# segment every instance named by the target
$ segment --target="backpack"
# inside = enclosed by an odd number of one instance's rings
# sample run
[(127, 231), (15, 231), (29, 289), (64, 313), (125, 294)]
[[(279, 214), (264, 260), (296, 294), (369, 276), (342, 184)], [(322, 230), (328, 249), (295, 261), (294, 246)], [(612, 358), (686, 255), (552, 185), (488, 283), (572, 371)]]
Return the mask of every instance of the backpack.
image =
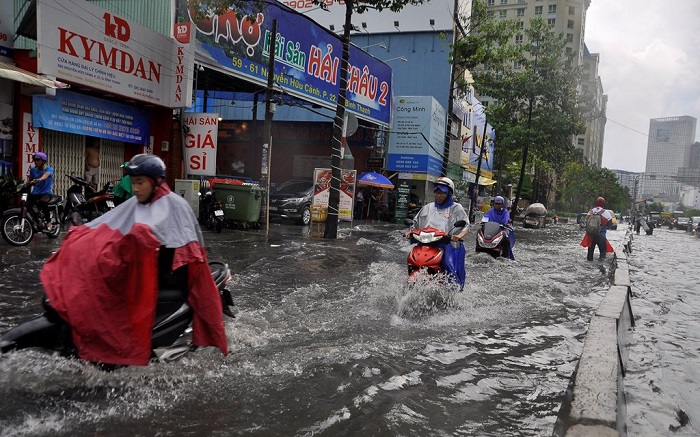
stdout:
[(601, 223), (602, 225), (601, 215), (602, 211), (596, 213), (592, 213), (587, 222), (585, 228), (586, 234), (594, 237), (599, 235), (601, 230)]

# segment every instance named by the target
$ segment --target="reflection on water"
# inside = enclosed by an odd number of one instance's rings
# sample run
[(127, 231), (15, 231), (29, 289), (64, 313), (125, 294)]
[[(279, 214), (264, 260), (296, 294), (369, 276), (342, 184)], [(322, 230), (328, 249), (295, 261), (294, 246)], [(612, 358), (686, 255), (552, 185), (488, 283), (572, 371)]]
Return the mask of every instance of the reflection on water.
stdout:
[(629, 260), (633, 294), (632, 306), (636, 322), (632, 347), (629, 356), (629, 371), (625, 380), (629, 435), (657, 436), (661, 435), (694, 436), (700, 435), (700, 288), (700, 273), (698, 269), (700, 257), (700, 240), (683, 231), (663, 229), (655, 229), (652, 236), (635, 236), (632, 255)]
[[(560, 225), (541, 230), (519, 229), (515, 261), (495, 260), (484, 254), (468, 253), (466, 290), (446, 300), (446, 309), (425, 311), (419, 307), (437, 292), (432, 284), (421, 284), (407, 298), (405, 261), (410, 248), (397, 226), (383, 224), (343, 229), (339, 240), (307, 239), (296, 227), (275, 225), (270, 233), (229, 231), (206, 234), (210, 259), (222, 259), (230, 264), (234, 275), (231, 287), (239, 311), (236, 320), (226, 325), (231, 353), (227, 358), (209, 350), (199, 350), (178, 362), (101, 372), (83, 363), (25, 350), (0, 357), (0, 435), (95, 435), (110, 436), (154, 434), (209, 435), (326, 435), (333, 436), (440, 435), (518, 436), (551, 434), (562, 397), (580, 353), (587, 322), (609, 284), (610, 264), (585, 261), (585, 250), (578, 245), (582, 235), (575, 225)], [(12, 251), (2, 246), (3, 272), (17, 272), (0, 287), (5, 306), (0, 308), (0, 327), (3, 331), (38, 309), (39, 286), (32, 283), (51, 248), (37, 244), (33, 261), (5, 263)], [(610, 239), (621, 238), (623, 231), (611, 231)], [(415, 317), (401, 317), (412, 309)]]

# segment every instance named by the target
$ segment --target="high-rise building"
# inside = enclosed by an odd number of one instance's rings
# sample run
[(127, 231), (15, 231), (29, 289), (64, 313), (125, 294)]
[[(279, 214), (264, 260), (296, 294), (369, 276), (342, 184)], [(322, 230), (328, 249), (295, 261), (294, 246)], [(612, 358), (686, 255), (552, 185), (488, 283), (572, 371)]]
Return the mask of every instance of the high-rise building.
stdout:
[(684, 184), (678, 179), (680, 168), (690, 168), (691, 146), (695, 139), (697, 119), (689, 116), (678, 116), (652, 119), (650, 123), (645, 173), (642, 192), (647, 196), (654, 196), (666, 199), (670, 201), (678, 201), (681, 186)]
[[(590, 0), (486, 0), (489, 10), (500, 19), (516, 19), (521, 29), (533, 18), (542, 18), (551, 26), (554, 33), (565, 35), (567, 41), (566, 50), (567, 54), (572, 55), (574, 66), (583, 66), (584, 72), (581, 92), (591, 93), (597, 106), (597, 116), (590, 120), (586, 120), (586, 132), (573, 139), (574, 146), (582, 150), (589, 163), (600, 167), (602, 159), (604, 131), (606, 120), (605, 114), (607, 103), (607, 96), (603, 94), (602, 82), (598, 74), (599, 55), (588, 52), (584, 42), (586, 12), (590, 4)], [(524, 42), (525, 35), (519, 34), (515, 36), (514, 43)]]

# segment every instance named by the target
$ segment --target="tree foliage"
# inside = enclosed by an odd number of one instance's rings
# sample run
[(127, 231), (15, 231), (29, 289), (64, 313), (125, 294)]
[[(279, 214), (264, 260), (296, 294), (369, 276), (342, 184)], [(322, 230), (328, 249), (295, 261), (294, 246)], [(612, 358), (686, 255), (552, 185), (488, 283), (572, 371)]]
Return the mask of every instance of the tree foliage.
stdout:
[(585, 212), (593, 206), (595, 198), (601, 196), (606, 199), (606, 208), (619, 212), (627, 211), (631, 205), (632, 199), (628, 189), (619, 185), (615, 173), (605, 168), (600, 168), (575, 161), (570, 161), (565, 165), (560, 182), (559, 198), (557, 202), (557, 209), (572, 212)]
[[(517, 20), (503, 20), (495, 18), (489, 11), (484, 0), (474, 0), (468, 34), (457, 40), (453, 49), (453, 60), (455, 64), (471, 71), (477, 93), (492, 100), (488, 107), (487, 119), (497, 132), (497, 153), (506, 155), (506, 162), (521, 161), (521, 171), (516, 198), (520, 195), (525, 171), (535, 165), (545, 170), (553, 170), (560, 176), (567, 162), (580, 157), (573, 144), (573, 136), (585, 132), (584, 115), (590, 113), (592, 105), (581, 97), (578, 92), (581, 72), (566, 51), (566, 40), (564, 36), (555, 34), (542, 18), (534, 18), (521, 29)], [(466, 84), (457, 84), (462, 89)]]

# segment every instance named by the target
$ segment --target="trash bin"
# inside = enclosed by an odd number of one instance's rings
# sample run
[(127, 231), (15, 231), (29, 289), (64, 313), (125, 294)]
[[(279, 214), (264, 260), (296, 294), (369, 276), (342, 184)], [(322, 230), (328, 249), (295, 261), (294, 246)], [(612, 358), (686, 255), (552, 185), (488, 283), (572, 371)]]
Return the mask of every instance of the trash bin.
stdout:
[(223, 183), (216, 183), (214, 186), (214, 195), (218, 200), (222, 202), (225, 220), (233, 223), (239, 225), (247, 226), (252, 224), (257, 225), (259, 220), (263, 193), (265, 190), (258, 185), (248, 184), (235, 185)]

